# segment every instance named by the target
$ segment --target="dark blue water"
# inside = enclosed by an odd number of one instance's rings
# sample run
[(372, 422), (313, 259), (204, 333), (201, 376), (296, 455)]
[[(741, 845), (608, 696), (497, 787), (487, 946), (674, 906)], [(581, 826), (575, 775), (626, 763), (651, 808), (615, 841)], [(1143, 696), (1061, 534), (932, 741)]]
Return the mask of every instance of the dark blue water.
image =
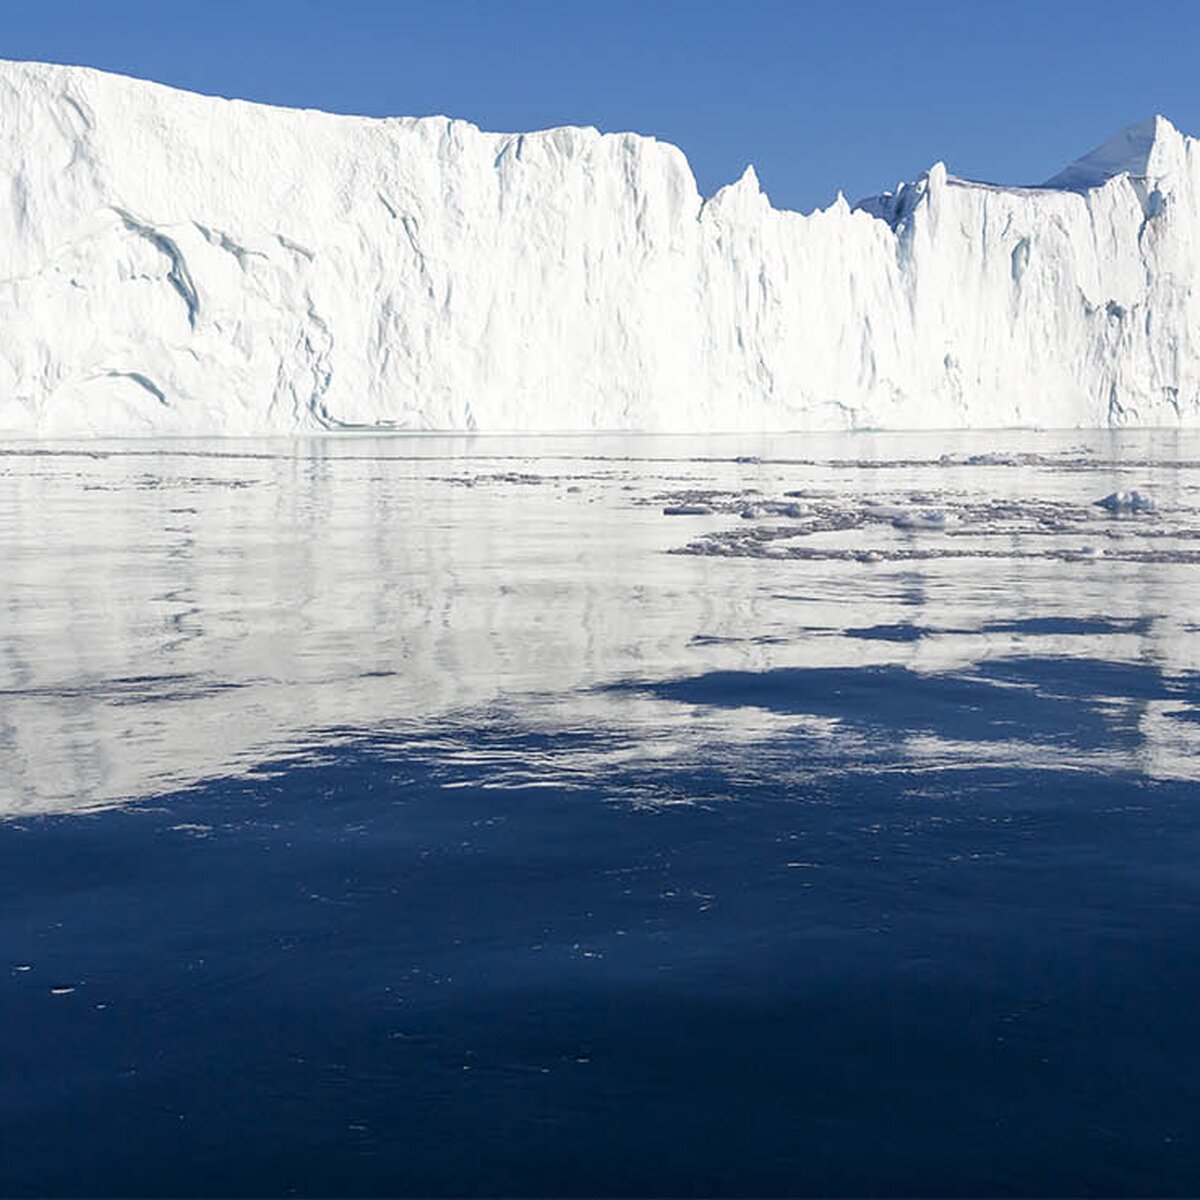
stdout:
[[(566, 791), (536, 778), (597, 749), (595, 735), (534, 736), (500, 724), (421, 737), (352, 736), (335, 752), (273, 767), (261, 780), (221, 780), (136, 810), (0, 826), (1, 941), (37, 965), (12, 974), (3, 988), (0, 1190), (11, 1193), (244, 1194), (1191, 1193), (1200, 1177), (1200, 1046), (1194, 1015), (1200, 976), (1200, 814), (1195, 787), (1123, 775), (1019, 769), (832, 770), (800, 780), (795, 746), (767, 743), (745, 758), (722, 751), (646, 772), (609, 769)], [(829, 711), (832, 696), (872, 697), (868, 718), (882, 731), (960, 717), (980, 695), (942, 687), (903, 708), (911, 680), (815, 676), (675, 680), (661, 686), (717, 706), (752, 701)], [(969, 718), (976, 736), (1001, 736), (1022, 719), (1056, 739), (1091, 738), (1102, 721), (1070, 696), (1048, 723), (1043, 700)], [(528, 768), (528, 783), (482, 786), (492, 764)], [(1020, 679), (1046, 689), (1042, 663), (1024, 662)]]
[[(1200, 1190), (1200, 787), (1189, 764), (1200, 713), (1198, 662), (1180, 622), (1191, 576), (1141, 565), (1063, 577), (1061, 564), (813, 568), (669, 557), (616, 526), (601, 572), (571, 557), (578, 514), (534, 524), (484, 536), (479, 554), (417, 556), (441, 517), (406, 535), (406, 555), (347, 548), (320, 531), (294, 541), (299, 567), (247, 531), (194, 523), (188, 543), (96, 551), (121, 610), (84, 588), (65, 617), (52, 598), (71, 590), (67, 568), (28, 567), (44, 606), (12, 584), (1, 729), (11, 788), (0, 843), (0, 1195), (1191, 1195)], [(155, 511), (144, 523), (152, 535), (188, 514)], [(256, 758), (237, 732), (272, 726)], [(404, 604), (420, 634), (395, 633)], [(282, 593), (260, 604), (264, 577)]]

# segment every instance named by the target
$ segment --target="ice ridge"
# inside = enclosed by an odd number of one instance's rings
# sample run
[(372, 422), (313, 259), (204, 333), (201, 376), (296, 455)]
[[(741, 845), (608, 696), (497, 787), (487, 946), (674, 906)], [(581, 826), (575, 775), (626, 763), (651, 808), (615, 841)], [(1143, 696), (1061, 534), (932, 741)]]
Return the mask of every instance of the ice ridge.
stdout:
[(621, 429), (698, 431), (1200, 424), (1200, 150), (1161, 116), (1130, 127), (1038, 188), (1002, 187), (956, 178), (941, 164), (889, 194), (804, 215), (772, 208), (753, 169), (705, 200), (681, 150), (651, 138), (574, 127), (505, 136), (450, 118), (356, 118), (210, 98), (83, 68), (0, 61), (0, 436), (273, 434), (340, 429), (527, 431)]

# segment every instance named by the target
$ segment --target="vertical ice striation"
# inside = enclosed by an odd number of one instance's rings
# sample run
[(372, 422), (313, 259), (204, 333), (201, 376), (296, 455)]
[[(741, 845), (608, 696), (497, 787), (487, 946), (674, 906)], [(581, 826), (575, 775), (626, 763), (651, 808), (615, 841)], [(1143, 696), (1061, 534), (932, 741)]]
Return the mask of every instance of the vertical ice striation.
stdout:
[(704, 200), (681, 151), (650, 138), (573, 127), (507, 137), (443, 118), (371, 120), (219, 100), (81, 68), (0, 62), (0, 434), (266, 433), (351, 428), (522, 430), (629, 429), (711, 430), (1200, 424), (1200, 151), (1161, 117), (1131, 127), (1039, 188), (1001, 187), (956, 179), (940, 164), (894, 193), (805, 215), (772, 209), (753, 171)]

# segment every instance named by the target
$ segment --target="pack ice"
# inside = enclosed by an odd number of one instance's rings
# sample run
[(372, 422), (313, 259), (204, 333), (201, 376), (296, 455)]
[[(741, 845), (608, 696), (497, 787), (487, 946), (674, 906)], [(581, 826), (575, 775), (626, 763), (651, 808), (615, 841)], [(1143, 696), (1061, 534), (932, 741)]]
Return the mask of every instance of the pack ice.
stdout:
[(852, 208), (844, 199), (809, 215), (772, 209), (752, 170), (705, 200), (680, 149), (650, 138), (571, 127), (515, 136), (485, 133), (462, 120), (352, 118), (209, 98), (81, 68), (0, 62), (0, 435), (261, 434), (353, 428), (480, 430), (770, 430), (1200, 424), (1200, 149), (1159, 116), (1129, 129), (1039, 187), (1002, 187), (955, 178), (939, 163), (919, 179)]

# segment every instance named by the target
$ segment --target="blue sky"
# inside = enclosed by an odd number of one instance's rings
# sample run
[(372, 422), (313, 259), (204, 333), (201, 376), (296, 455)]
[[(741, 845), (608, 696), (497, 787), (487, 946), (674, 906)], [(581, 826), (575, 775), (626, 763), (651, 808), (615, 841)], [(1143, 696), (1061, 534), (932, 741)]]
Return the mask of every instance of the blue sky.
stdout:
[(830, 201), (840, 187), (852, 200), (915, 175), (939, 158), (958, 174), (1004, 182), (1037, 182), (1118, 129), (1158, 111), (1188, 132), (1200, 133), (1200, 0), (1132, 4), (1097, 0), (959, 0), (841, 0), (837, 3), (610, 1), (606, 3), (361, 0), (202, 0), (184, 5), (161, 0), (63, 0), (31, 5), (0, 0), (0, 56), (89, 64), (216, 94), (375, 115), (446, 113), (506, 132), (570, 123), (650, 133), (684, 147), (705, 193), (735, 178), (752, 161), (775, 204), (805, 210)]

